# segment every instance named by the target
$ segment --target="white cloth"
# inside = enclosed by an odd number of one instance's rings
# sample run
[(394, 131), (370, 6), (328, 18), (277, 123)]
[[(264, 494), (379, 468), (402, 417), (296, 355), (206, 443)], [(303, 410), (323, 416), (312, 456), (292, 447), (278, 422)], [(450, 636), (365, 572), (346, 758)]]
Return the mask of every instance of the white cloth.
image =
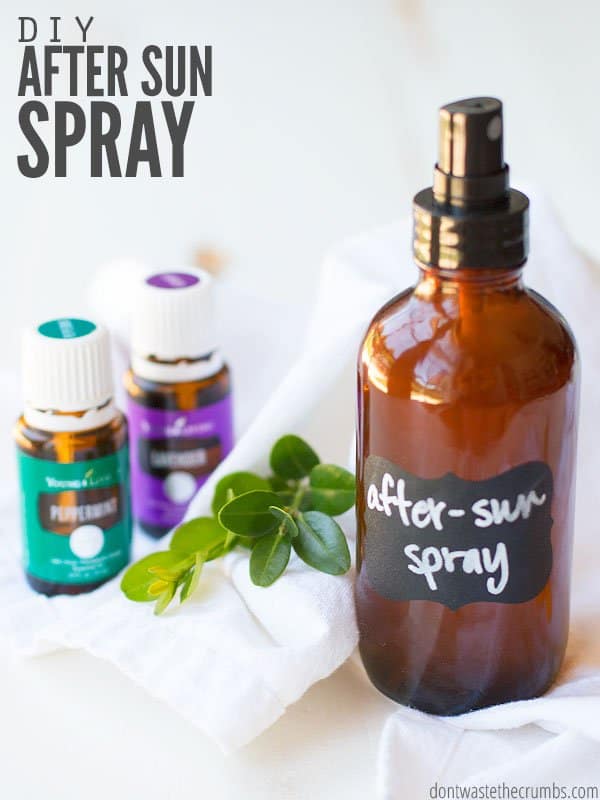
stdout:
[[(249, 584), (245, 555), (228, 556), (224, 572), (213, 566), (197, 600), (175, 614), (154, 620), (148, 607), (123, 601), (114, 582), (88, 597), (45, 600), (25, 590), (14, 561), (3, 545), (0, 549), (0, 627), (23, 652), (39, 652), (46, 646), (82, 647), (110, 661), (229, 748), (245, 743), (274, 721), (313, 682), (327, 675), (351, 653), (356, 637), (349, 578), (330, 578), (311, 572), (298, 563), (273, 587), (264, 591)], [(526, 281), (559, 306), (574, 327), (584, 362), (572, 630), (565, 668), (555, 689), (541, 699), (502, 706), (444, 720), (393, 706), (383, 733), (378, 766), (378, 795), (387, 798), (420, 798), (433, 782), (492, 782), (497, 779), (520, 781), (590, 782), (600, 762), (600, 649), (596, 631), (600, 615), (600, 590), (594, 571), (600, 555), (594, 482), (600, 467), (595, 416), (600, 410), (600, 339), (596, 317), (600, 302), (598, 278), (570, 244), (544, 200), (532, 196), (532, 256), (526, 270)], [(354, 361), (359, 339), (373, 313), (385, 300), (414, 281), (415, 271), (410, 258), (410, 225), (408, 220), (350, 240), (335, 250), (325, 262), (315, 307), (304, 349), (276, 390), (267, 354), (296, 336), (301, 324), (289, 318), (289, 310), (272, 308), (267, 316), (256, 301), (256, 319), (267, 320), (261, 332), (265, 355), (258, 361), (257, 341), (230, 341), (229, 352), (243, 362), (251, 352), (254, 369), (237, 391), (248, 415), (265, 403), (226, 462), (194, 500), (189, 514), (204, 514), (218, 475), (231, 470), (264, 466), (270, 443), (282, 432), (303, 430), (313, 416), (321, 416), (321, 429), (346, 427), (350, 439), (353, 393), (336, 394), (337, 404), (325, 399)], [(14, 492), (9, 490), (3, 504), (2, 531), (11, 541), (15, 539)], [(230, 330), (243, 331), (245, 322), (231, 322)]]

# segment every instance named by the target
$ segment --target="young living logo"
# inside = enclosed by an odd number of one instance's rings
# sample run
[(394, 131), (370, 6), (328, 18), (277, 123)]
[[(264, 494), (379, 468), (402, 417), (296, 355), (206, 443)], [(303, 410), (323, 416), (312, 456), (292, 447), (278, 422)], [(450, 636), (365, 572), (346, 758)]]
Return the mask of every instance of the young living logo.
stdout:
[(382, 594), (398, 599), (435, 599), (453, 608), (474, 601), (520, 602), (538, 594), (548, 578), (552, 559), (550, 538), (551, 520), (552, 474), (543, 462), (530, 462), (486, 481), (465, 481), (451, 474), (432, 480), (419, 479), (381, 458), (370, 457), (367, 464), (366, 523), (367, 533), (365, 547), (369, 577), (383, 589)]
[(81, 479), (57, 479), (51, 476), (45, 476), (45, 480), (47, 488), (52, 489), (71, 489), (75, 490), (100, 488), (114, 483), (114, 476), (110, 473), (100, 473), (96, 472), (95, 468), (89, 468)]
[(186, 416), (179, 416), (171, 422), (154, 426), (148, 419), (143, 419), (140, 424), (141, 432), (147, 435), (156, 434), (170, 438), (176, 438), (184, 436), (202, 435), (212, 433), (214, 427), (211, 422), (206, 422), (190, 423)]

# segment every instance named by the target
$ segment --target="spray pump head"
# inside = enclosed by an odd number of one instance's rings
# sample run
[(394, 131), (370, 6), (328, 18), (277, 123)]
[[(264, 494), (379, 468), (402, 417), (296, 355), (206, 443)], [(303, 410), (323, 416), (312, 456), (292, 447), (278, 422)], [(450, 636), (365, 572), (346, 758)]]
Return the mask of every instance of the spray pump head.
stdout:
[(434, 172), (434, 193), (436, 202), (462, 206), (480, 203), (496, 203), (506, 200), (509, 184), (509, 172), (503, 158), (503, 127), (501, 102), (494, 98), (483, 97), (464, 100), (445, 105), (439, 110), (439, 156)]
[(527, 254), (527, 220), (528, 198), (509, 187), (509, 167), (504, 163), (502, 102), (492, 97), (474, 97), (444, 105), (439, 111), (439, 156), (434, 171), (433, 186), (418, 193), (414, 200), (414, 250), (417, 261), (423, 264), (445, 268), (485, 268), (517, 266), (525, 261)]

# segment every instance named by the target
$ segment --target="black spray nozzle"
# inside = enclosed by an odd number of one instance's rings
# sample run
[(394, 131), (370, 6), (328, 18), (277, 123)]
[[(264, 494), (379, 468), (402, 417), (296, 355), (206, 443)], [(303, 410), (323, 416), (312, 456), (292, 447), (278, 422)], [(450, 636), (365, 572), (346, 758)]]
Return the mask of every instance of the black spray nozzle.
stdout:
[(506, 199), (508, 188), (508, 168), (503, 161), (503, 139), (502, 104), (499, 100), (489, 97), (477, 97), (454, 102), (442, 107), (439, 113), (439, 156), (434, 175), (434, 194), (437, 202), (461, 207), (500, 202)]
[(441, 107), (439, 114), (439, 156), (434, 173), (434, 185), (419, 192), (414, 199), (414, 225), (413, 248), (415, 258), (420, 265), (449, 269), (472, 269), (511, 268), (521, 265), (526, 260), (528, 249), (528, 200), (525, 195), (509, 187), (509, 172), (503, 158), (503, 135), (502, 102), (492, 97), (475, 97), (454, 102)]

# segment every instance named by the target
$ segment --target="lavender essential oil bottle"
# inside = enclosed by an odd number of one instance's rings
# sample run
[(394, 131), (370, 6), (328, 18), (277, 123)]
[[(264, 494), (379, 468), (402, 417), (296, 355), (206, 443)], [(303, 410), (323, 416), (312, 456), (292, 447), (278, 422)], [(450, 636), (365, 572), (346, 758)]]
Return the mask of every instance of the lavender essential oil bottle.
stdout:
[(187, 268), (182, 270), (157, 273), (145, 279), (135, 300), (131, 336), (131, 369), (125, 374), (130, 432), (132, 498), (134, 518), (144, 531), (158, 539), (182, 521), (191, 498), (233, 447), (232, 403), (230, 373), (217, 346), (214, 321), (213, 278), (203, 270)]

